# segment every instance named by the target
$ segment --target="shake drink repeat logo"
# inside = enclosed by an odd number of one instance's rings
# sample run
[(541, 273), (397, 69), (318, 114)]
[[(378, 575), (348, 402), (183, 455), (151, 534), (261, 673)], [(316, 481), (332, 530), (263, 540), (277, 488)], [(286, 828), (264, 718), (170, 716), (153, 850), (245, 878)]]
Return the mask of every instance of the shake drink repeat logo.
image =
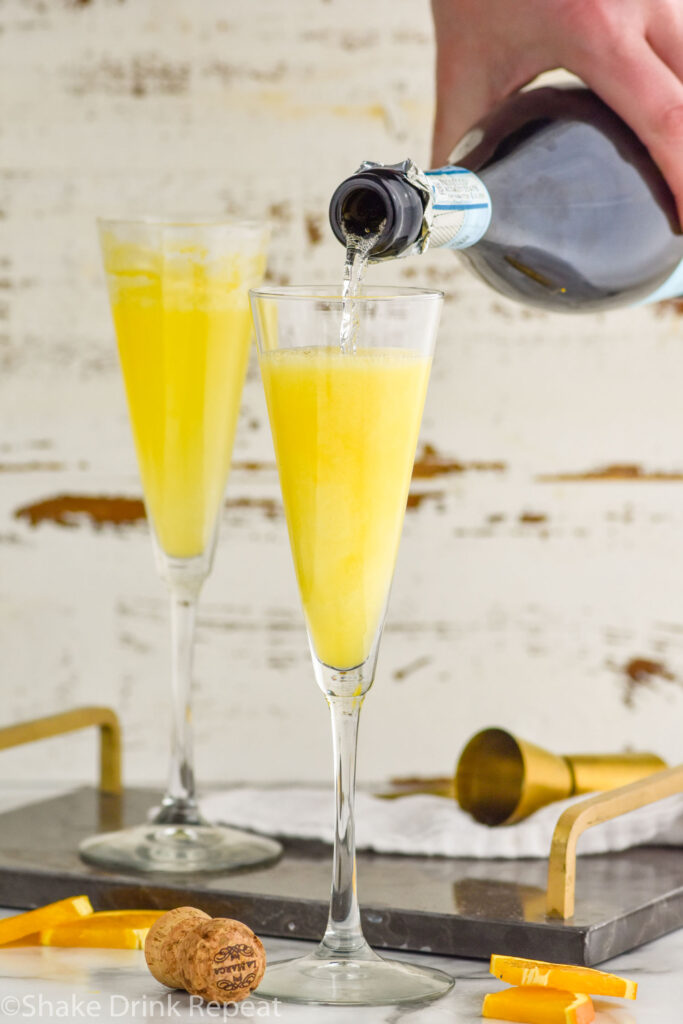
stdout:
[(63, 998), (53, 998), (38, 992), (0, 996), (0, 1017), (4, 1019), (65, 1020), (72, 1022), (83, 1020), (111, 1021), (116, 1020), (191, 1020), (202, 1021), (240, 1019), (277, 1019), (281, 1017), (281, 1005), (278, 999), (267, 1000), (249, 999), (239, 1003), (208, 1002), (199, 996), (176, 993), (169, 993), (156, 997), (144, 995), (134, 998), (118, 993), (113, 993), (96, 998), (81, 998), (74, 993)]

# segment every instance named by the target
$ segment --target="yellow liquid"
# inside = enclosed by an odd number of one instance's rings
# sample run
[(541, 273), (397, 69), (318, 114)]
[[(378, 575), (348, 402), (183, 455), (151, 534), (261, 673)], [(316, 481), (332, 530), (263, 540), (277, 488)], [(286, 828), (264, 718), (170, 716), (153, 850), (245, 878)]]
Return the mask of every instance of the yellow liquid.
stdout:
[(375, 349), (346, 354), (332, 348), (274, 350), (261, 355), (261, 366), (291, 544), (303, 606), (316, 654), (323, 663), (341, 669), (361, 664), (368, 657), (384, 610), (396, 557), (432, 359), (397, 349)]
[(228, 475), (251, 334), (251, 323), (246, 283), (242, 283), (235, 260), (209, 275), (198, 254), (186, 249), (176, 269), (159, 271), (150, 257), (149, 265), (140, 270), (140, 254), (120, 248), (107, 254), (109, 290), (129, 408), (147, 509), (161, 549), (172, 558), (190, 558), (200, 555), (211, 543)]

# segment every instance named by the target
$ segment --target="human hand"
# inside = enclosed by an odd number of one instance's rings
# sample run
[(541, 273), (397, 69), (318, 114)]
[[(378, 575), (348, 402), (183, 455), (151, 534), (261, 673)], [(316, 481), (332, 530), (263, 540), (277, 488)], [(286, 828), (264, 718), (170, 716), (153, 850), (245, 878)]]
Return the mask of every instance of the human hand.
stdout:
[(436, 78), (437, 101), (433, 146), (433, 166), (440, 166), (465, 132), (499, 102), (543, 72), (560, 66), (578, 75), (636, 132), (661, 170), (677, 200), (679, 217), (683, 223), (683, 0), (432, 0), (437, 46)]

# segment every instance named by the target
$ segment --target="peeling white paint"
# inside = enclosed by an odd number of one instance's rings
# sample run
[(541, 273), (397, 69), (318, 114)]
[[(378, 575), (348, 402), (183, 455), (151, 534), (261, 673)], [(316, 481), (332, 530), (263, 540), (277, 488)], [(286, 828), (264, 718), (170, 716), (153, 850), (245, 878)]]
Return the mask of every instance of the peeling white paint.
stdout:
[[(91, 0), (88, 4), (5, 1), (0, 4), (0, 563), (0, 655), (3, 667), (2, 723), (87, 702), (110, 703), (123, 716), (128, 780), (162, 779), (167, 749), (168, 643), (164, 598), (145, 529), (30, 527), (14, 511), (60, 494), (140, 495), (95, 236), (94, 217), (114, 212), (227, 212), (271, 215), (275, 229), (270, 266), (275, 281), (338, 282), (342, 252), (326, 229), (326, 207), (332, 188), (364, 158), (426, 160), (429, 149), (432, 47), (427, 0), (230, 4), (217, 0), (189, 6), (181, 0)], [(444, 286), (448, 296), (422, 436), (448, 459), (506, 463), (506, 471), (453, 473), (415, 481), (414, 492), (434, 494), (408, 514), (375, 688), (363, 713), (360, 778), (448, 771), (470, 733), (498, 723), (560, 751), (646, 748), (677, 759), (683, 703), (683, 483), (662, 481), (547, 483), (538, 478), (625, 463), (660, 472), (683, 472), (683, 321), (671, 311), (641, 310), (566, 319), (512, 306), (477, 283), (448, 253), (372, 270), (373, 280)], [(198, 630), (195, 716), (200, 780), (314, 778), (330, 776), (327, 712), (313, 681), (282, 518), (266, 517), (259, 502), (277, 500), (278, 490), (258, 373), (251, 365), (234, 457), (266, 468), (234, 471), (214, 575), (206, 587)], [(44, 748), (0, 755), (0, 774), (73, 778), (94, 777), (94, 738), (74, 736)], [(661, 662), (675, 680), (653, 676), (630, 694), (623, 667), (636, 657)], [(312, 245), (305, 219), (314, 218), (323, 240)]]

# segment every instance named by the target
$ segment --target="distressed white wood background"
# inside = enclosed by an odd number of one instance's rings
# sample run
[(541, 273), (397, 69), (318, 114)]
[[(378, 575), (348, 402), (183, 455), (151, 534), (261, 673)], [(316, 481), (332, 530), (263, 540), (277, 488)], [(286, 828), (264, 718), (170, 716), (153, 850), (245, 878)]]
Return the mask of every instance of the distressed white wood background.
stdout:
[[(123, 716), (128, 780), (163, 779), (167, 754), (168, 646), (165, 598), (153, 567), (149, 538), (137, 516), (139, 487), (94, 229), (95, 215), (121, 211), (267, 214), (275, 226), (269, 274), (274, 282), (338, 282), (342, 256), (325, 223), (331, 189), (364, 158), (428, 160), (432, 101), (432, 41), (427, 0), (257, 0), (0, 0), (0, 642), (1, 724), (87, 702), (110, 703)], [(373, 279), (442, 286), (447, 300), (377, 681), (365, 709), (360, 754), (361, 779), (450, 770), (462, 743), (481, 726), (498, 723), (558, 750), (651, 749), (680, 760), (683, 721), (683, 323), (674, 305), (571, 319), (525, 310), (488, 292), (446, 252), (373, 270)], [(257, 368), (251, 363), (217, 561), (202, 604), (197, 643), (196, 730), (200, 779), (329, 778), (329, 741), (325, 705), (312, 680)], [(0, 756), (0, 777), (92, 778), (94, 739), (76, 737)]]

